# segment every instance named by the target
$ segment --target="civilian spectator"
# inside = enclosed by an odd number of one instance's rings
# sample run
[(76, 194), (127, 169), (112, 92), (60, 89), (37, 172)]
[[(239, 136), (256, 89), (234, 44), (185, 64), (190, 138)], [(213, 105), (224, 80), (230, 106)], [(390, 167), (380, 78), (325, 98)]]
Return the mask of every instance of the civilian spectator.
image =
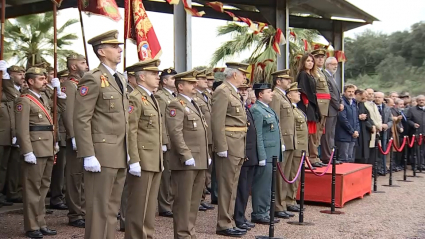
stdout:
[(390, 98), (394, 101), (399, 98), (399, 94), (396, 92), (391, 92), (389, 96), (390, 96)]
[(367, 100), (365, 103), (365, 105), (370, 114), (369, 115), (376, 129), (376, 132), (371, 134), (371, 139), (369, 145), (370, 151), (368, 164), (370, 164), (374, 165), (376, 159), (375, 154), (376, 156), (376, 145), (378, 138), (377, 132), (382, 130), (382, 119), (378, 109), (375, 103), (373, 102), (374, 98), (374, 90), (370, 88), (368, 88), (367, 90), (366, 88), (367, 94)]
[[(399, 148), (402, 144), (405, 130), (403, 125), (407, 123), (407, 119), (403, 112), (404, 108), (404, 101), (400, 99), (395, 99), (395, 103), (393, 108), (391, 108), (391, 112), (393, 117), (393, 122), (392, 133), (394, 141), (393, 143)], [(401, 170), (403, 165), (404, 165), (402, 159), (402, 152), (400, 152), (394, 151), (393, 156), (393, 160), (395, 163), (395, 171), (399, 171)]]
[[(420, 134), (425, 135), (425, 97), (424, 95), (420, 95), (416, 97), (417, 106), (410, 108), (406, 115), (407, 117), (408, 123), (414, 130), (413, 134), (414, 132), (417, 136)], [(424, 154), (424, 144), (422, 144), (419, 151), (420, 155), (418, 160), (419, 166), (425, 169), (424, 164), (423, 156)]]
[(370, 152), (369, 145), (372, 133), (375, 133), (376, 129), (371, 118), (370, 117), (369, 112), (366, 107), (364, 102), (366, 101), (367, 97), (367, 92), (363, 90), (355, 90), (355, 96), (357, 105), (359, 124), (360, 127), (359, 136), (357, 139), (355, 151), (355, 163), (361, 163), (365, 164), (369, 162)]
[[(392, 123), (392, 117), (390, 108), (384, 104), (384, 93), (380, 92), (375, 92), (375, 104), (377, 105), (382, 121), (382, 128), (379, 132), (380, 136), (380, 140), (382, 149), (384, 152), (387, 148), (387, 144), (389, 139), (389, 132), (391, 132)], [(386, 156), (379, 153), (380, 159), (381, 159), (378, 163), (378, 174), (383, 175), (387, 174), (386, 161)]]

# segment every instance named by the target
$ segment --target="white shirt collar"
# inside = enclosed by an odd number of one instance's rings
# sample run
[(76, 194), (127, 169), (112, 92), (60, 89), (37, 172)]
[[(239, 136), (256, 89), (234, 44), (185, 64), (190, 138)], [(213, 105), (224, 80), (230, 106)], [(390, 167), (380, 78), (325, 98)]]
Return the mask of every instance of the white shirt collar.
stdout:
[(148, 94), (150, 97), (152, 94), (153, 93), (141, 85), (137, 85), (140, 87), (145, 90)]
[(227, 82), (236, 90), (234, 91), (238, 92), (237, 88), (232, 84), (228, 81)]
[(190, 102), (192, 102), (192, 98), (189, 97), (181, 93), (178, 94), (184, 97)]
[(259, 102), (268, 108), (269, 106), (265, 103), (260, 100), (257, 101)]
[(41, 98), (41, 95), (35, 92), (30, 89), (28, 89), (28, 90), (39, 98)]
[(15, 84), (14, 85), (15, 89), (19, 91), (20, 91), (21, 87)]
[(285, 91), (282, 89), (278, 87), (275, 88), (279, 89), (284, 95), (286, 95), (286, 91)]
[(102, 65), (105, 66), (105, 68), (109, 71), (111, 75), (113, 75), (117, 72), (115, 71), (111, 68), (105, 64), (103, 62)]
[(297, 104), (296, 103), (292, 103), (292, 105), (296, 108), (297, 108)]
[(212, 90), (208, 88), (207, 87), (207, 91), (210, 93), (212, 93)]
[(165, 87), (162, 88), (164, 89), (172, 95), (174, 92), (173, 92), (169, 89)]
[(201, 90), (197, 89), (196, 89), (202, 96), (203, 92)]

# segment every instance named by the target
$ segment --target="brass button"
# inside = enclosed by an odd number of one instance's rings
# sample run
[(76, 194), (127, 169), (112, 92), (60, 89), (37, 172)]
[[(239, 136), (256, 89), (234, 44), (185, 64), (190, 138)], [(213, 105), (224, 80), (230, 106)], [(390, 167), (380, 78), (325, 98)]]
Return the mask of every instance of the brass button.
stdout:
[(115, 97), (111, 96), (111, 100), (112, 99)]
[(144, 148), (144, 146), (141, 147)]
[(37, 138), (40, 140), (41, 140), (41, 137)]
[(233, 134), (231, 134), (229, 135), (233, 136)]
[(103, 139), (102, 138), (102, 142), (105, 142), (107, 140)]

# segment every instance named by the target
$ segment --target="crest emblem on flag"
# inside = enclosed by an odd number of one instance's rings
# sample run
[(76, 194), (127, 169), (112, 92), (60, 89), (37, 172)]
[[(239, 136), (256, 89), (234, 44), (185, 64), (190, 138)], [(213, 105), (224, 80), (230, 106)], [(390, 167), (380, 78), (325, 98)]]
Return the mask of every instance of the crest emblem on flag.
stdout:
[(80, 95), (83, 96), (87, 95), (87, 94), (89, 90), (87, 86), (82, 86), (80, 89)]

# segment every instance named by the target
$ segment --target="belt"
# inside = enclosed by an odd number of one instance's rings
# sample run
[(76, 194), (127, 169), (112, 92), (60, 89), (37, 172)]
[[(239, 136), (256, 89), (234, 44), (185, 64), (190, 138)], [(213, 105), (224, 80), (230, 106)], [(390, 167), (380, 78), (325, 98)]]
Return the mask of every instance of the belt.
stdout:
[(331, 99), (331, 95), (328, 93), (316, 93), (317, 100), (318, 99), (326, 99), (330, 100)]
[(225, 131), (240, 132), (247, 132), (247, 129), (249, 128), (245, 127), (225, 127)]
[(38, 126), (28, 126), (30, 127), (29, 130), (32, 131), (54, 131), (53, 129), (53, 125), (42, 125)]

